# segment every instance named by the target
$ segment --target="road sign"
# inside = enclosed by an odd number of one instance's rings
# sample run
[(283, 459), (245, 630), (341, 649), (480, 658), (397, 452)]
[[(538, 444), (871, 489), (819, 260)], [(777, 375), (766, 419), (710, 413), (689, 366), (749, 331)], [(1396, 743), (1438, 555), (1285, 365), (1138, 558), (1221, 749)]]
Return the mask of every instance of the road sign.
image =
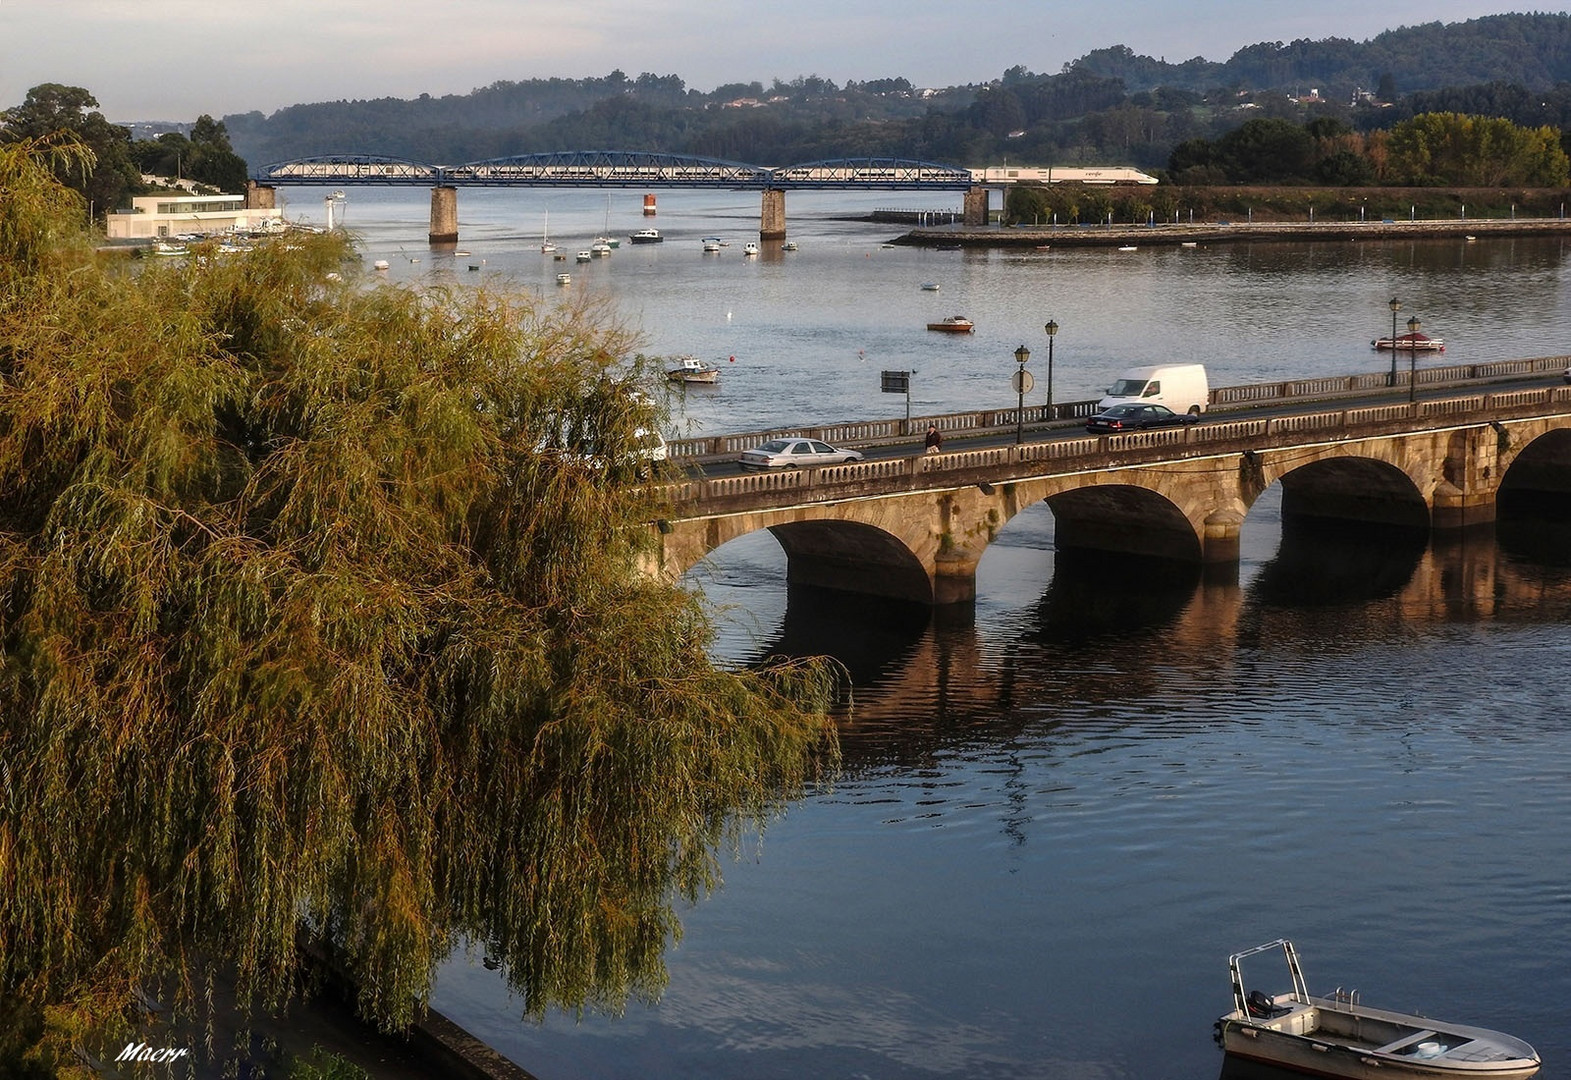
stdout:
[(881, 391), (887, 393), (909, 393), (909, 387), (910, 371), (898, 370), (883, 370), (881, 374)]
[(1022, 367), (1011, 376), (1011, 386), (1020, 394), (1028, 393), (1033, 389), (1034, 379), (1030, 372)]

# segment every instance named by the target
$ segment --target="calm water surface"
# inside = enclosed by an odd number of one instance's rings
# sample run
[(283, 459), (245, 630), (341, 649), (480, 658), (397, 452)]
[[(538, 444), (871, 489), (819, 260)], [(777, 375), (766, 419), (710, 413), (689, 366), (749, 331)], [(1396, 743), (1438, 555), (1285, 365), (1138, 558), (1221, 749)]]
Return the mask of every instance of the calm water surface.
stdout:
[[(724, 888), (684, 914), (685, 938), (669, 952), (670, 986), (657, 1006), (631, 1005), (623, 1016), (520, 1022), (521, 1006), (482, 965), (457, 956), (441, 972), (435, 1005), (540, 1077), (1214, 1078), (1222, 1068), (1210, 1025), (1229, 1006), (1226, 954), (1283, 935), (1297, 940), (1313, 992), (1357, 987), (1367, 1001), (1504, 1028), (1536, 1045), (1552, 1078), (1571, 1072), (1571, 541), (1563, 529), (1515, 528), (1434, 547), (1390, 537), (1326, 537), (1282, 529), (1275, 490), (1250, 512), (1238, 574), (1227, 580), (1055, 553), (1051, 512), (1039, 506), (1012, 520), (981, 562), (975, 610), (943, 614), (785, 590), (781, 550), (767, 533), (732, 542), (690, 576), (722, 616), (717, 654), (739, 663), (769, 652), (834, 654), (857, 683), (842, 717), (845, 774), (791, 805), (727, 867)], [(756, 232), (757, 196), (660, 195), (660, 249), (630, 248), (572, 271), (576, 288), (602, 289), (644, 330), (650, 352), (736, 357), (713, 393), (688, 395), (682, 422), (706, 431), (900, 413), (904, 402), (876, 393), (879, 367), (915, 367), (918, 414), (1000, 404), (1020, 341), (1045, 358), (1041, 322), (1057, 319), (1058, 397), (1090, 396), (1125, 361), (1203, 360), (1216, 384), (1380, 367), (1368, 341), (1389, 332), (1391, 295), (1451, 345), (1440, 362), (1563, 353), (1568, 336), (1565, 246), (1556, 241), (1416, 245), (1348, 244), (1106, 252), (944, 253), (881, 248), (890, 231), (832, 219), (854, 199), (787, 196), (792, 235), (802, 250), (743, 262), (739, 245)], [(425, 248), (425, 197), (351, 192), (348, 222), (366, 237), (368, 259), (408, 253), (391, 277), (507, 278), (548, 290), (556, 269), (536, 251), (543, 209), (569, 258), (605, 221), (604, 193), (461, 193), (462, 258)], [(972, 339), (922, 333), (925, 318), (958, 312), (979, 322)], [(612, 231), (642, 227), (635, 194), (617, 194)], [(701, 256), (697, 239), (713, 233), (734, 241), (720, 256)]]

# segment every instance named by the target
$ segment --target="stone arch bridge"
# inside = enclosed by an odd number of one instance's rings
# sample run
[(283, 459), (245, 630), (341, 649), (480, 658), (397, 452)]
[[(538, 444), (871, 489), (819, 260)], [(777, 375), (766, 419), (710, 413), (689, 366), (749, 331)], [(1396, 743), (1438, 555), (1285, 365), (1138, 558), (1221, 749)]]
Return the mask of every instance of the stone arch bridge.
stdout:
[(669, 516), (651, 525), (658, 542), (645, 570), (675, 580), (724, 542), (768, 528), (786, 551), (790, 582), (938, 605), (974, 600), (976, 568), (986, 548), (1010, 519), (1027, 507), (1045, 501), (1055, 514), (1057, 545), (1205, 563), (1237, 561), (1241, 526), (1253, 502), (1276, 481), (1283, 485), (1283, 515), (1448, 531), (1493, 521), (1501, 502), (1552, 500), (1571, 508), (1571, 385), (1265, 418), (1228, 420), (1126, 435), (1053, 440), (1006, 447), (865, 462), (786, 473), (690, 480), (670, 487)]

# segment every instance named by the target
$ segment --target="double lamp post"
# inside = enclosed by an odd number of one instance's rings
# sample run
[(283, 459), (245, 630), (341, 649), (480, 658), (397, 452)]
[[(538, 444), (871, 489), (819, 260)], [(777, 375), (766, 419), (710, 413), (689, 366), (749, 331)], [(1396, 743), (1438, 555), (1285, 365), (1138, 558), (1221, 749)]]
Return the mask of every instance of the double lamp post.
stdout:
[[(1030, 351), (1023, 343), (1013, 353), (1019, 367), (1012, 380), (1017, 393), (1017, 419), (1016, 446), (1023, 442), (1024, 396), (1034, 386), (1034, 380), (1025, 367), (1030, 358)], [(1049, 421), (1053, 420), (1053, 344), (1058, 328), (1056, 321), (1049, 320), (1044, 327), (1049, 343), (1046, 396), (1045, 419)]]
[[(1416, 354), (1418, 347), (1418, 335), (1421, 328), (1421, 322), (1415, 315), (1407, 320), (1410, 361), (1409, 396), (1410, 404), (1416, 400)], [(1394, 387), (1396, 383), (1398, 356), (1400, 342), (1397, 332), (1397, 314), (1402, 305), (1399, 299), (1393, 297), (1388, 304), (1392, 314), (1391, 353), (1391, 365), (1388, 377), (1388, 386)]]

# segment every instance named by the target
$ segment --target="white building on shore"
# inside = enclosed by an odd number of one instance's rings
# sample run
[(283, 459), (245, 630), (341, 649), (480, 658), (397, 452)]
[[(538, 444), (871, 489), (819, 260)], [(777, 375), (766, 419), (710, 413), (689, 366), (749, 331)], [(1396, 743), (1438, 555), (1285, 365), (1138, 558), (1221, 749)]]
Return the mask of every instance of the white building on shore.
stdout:
[(133, 197), (131, 211), (107, 214), (107, 238), (112, 241), (153, 240), (184, 234), (218, 234), (222, 233), (276, 231), (284, 228), (281, 211), (275, 208), (248, 209), (245, 195), (194, 195), (183, 193), (165, 193), (156, 195)]

